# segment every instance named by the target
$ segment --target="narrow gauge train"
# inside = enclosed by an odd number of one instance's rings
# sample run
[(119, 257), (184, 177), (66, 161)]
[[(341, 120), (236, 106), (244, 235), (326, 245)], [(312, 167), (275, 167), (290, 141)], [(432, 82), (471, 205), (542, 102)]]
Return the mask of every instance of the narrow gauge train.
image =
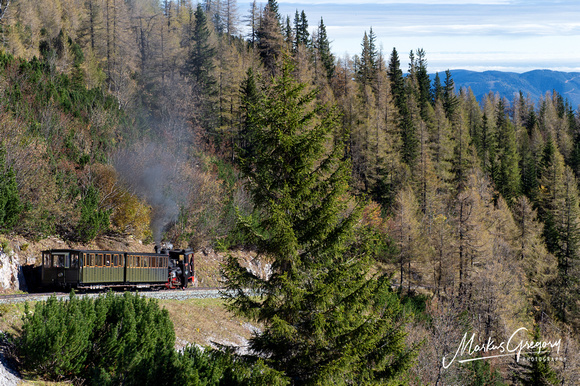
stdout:
[(194, 254), (192, 250), (175, 249), (169, 250), (155, 246), (156, 253), (147, 253), (69, 249), (55, 249), (42, 252), (41, 283), (42, 287), (56, 287), (86, 289), (100, 289), (116, 287), (135, 288), (166, 288), (170, 289), (187, 287), (188, 282), (194, 282)]

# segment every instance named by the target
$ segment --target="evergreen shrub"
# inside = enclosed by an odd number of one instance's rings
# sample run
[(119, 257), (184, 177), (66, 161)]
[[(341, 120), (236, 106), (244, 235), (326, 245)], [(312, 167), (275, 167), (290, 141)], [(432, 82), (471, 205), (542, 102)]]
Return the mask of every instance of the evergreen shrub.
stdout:
[(262, 362), (245, 362), (234, 359), (230, 352), (202, 348), (195, 346), (186, 347), (181, 354), (174, 349), (175, 341), (174, 327), (167, 310), (160, 308), (156, 300), (129, 293), (118, 295), (111, 293), (95, 298), (80, 298), (72, 292), (68, 301), (59, 301), (53, 295), (45, 302), (38, 302), (32, 312), (26, 303), (21, 335), (16, 338), (15, 345), (22, 368), (26, 374), (54, 381), (70, 380), (76, 383), (95, 385), (239, 385), (288, 385), (288, 380), (278, 372), (268, 367)]

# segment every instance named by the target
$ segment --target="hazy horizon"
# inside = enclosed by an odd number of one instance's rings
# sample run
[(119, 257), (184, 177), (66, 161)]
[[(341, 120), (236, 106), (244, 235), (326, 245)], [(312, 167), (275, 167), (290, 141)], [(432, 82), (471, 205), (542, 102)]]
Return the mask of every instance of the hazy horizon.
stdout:
[(580, 51), (574, 49), (580, 35), (580, 7), (577, 2), (566, 0), (557, 2), (509, 0), (443, 0), (387, 0), (359, 3), (336, 0), (314, 0), (307, 3), (279, 1), (279, 11), (283, 18), (289, 15), (292, 23), (296, 11), (305, 11), (311, 30), (315, 29), (323, 16), (333, 51), (338, 57), (360, 55), (363, 34), (372, 28), (377, 37), (377, 47), (382, 49), (384, 56), (388, 58), (393, 48), (397, 49), (401, 62), (401, 67), (406, 70), (409, 51), (423, 48), (426, 52), (429, 72), (440, 72), (449, 69), (462, 69), (474, 71), (494, 70), (521, 73), (536, 69), (547, 69), (557, 71), (580, 72)]

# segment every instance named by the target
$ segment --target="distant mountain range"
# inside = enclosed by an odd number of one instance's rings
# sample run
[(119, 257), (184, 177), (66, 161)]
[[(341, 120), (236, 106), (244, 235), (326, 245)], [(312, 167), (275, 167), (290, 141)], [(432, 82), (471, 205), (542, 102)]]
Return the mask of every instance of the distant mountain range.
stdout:
[[(475, 96), (480, 100), (491, 91), (496, 92), (511, 101), (515, 95), (522, 91), (524, 96), (529, 96), (536, 103), (541, 96), (545, 96), (546, 92), (556, 91), (569, 101), (575, 110), (580, 104), (580, 72), (562, 72), (547, 70), (535, 70), (523, 73), (493, 71), (477, 72), (465, 70), (450, 70), (451, 74), (457, 88), (459, 89), (464, 87), (472, 89)], [(439, 74), (442, 83), (444, 82), (445, 76), (444, 72)]]

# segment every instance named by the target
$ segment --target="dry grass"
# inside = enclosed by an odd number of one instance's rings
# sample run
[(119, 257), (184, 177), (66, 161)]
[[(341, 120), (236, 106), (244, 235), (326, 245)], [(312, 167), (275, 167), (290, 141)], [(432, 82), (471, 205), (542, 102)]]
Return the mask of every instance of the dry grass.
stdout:
[[(24, 314), (24, 303), (20, 303), (8, 304), (4, 303), (0, 305), (0, 331), (7, 333), (12, 335), (19, 334), (22, 323), (22, 317)], [(30, 309), (34, 310), (32, 303)]]
[(225, 345), (246, 346), (248, 340), (256, 327), (245, 320), (234, 316), (226, 310), (222, 299), (190, 299), (185, 301), (168, 300), (160, 301), (160, 305), (168, 311), (175, 328), (177, 348), (181, 348), (189, 343), (207, 346), (212, 346), (216, 343)]
[(20, 386), (65, 386), (63, 385), (69, 386), (73, 384), (72, 382), (53, 382), (41, 380), (23, 380), (17, 385)]

